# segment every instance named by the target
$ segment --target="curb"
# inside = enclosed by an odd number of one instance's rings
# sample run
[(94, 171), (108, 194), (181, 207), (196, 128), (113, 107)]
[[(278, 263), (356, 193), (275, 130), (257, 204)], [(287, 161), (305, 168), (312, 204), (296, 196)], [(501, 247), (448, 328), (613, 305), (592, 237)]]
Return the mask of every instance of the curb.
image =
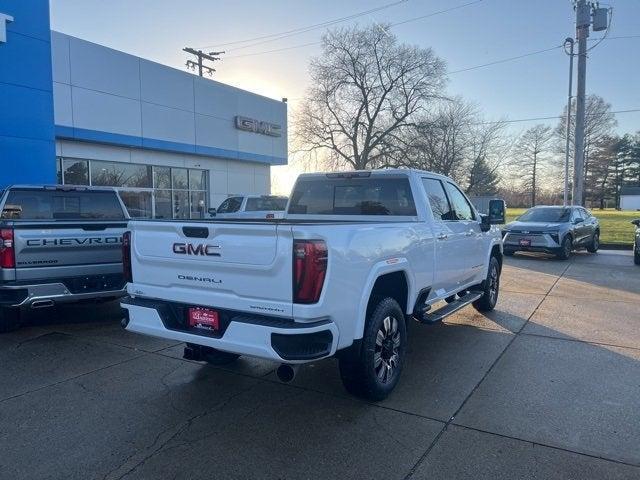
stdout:
[(608, 243), (600, 243), (599, 249), (609, 250), (633, 250), (633, 244), (628, 244)]

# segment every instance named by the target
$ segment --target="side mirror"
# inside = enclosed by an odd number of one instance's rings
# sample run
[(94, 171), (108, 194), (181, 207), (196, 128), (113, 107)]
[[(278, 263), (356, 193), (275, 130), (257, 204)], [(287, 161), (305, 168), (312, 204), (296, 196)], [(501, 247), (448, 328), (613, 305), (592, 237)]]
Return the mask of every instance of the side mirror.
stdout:
[(209, 208), (208, 211), (209, 215), (212, 215), (210, 216), (215, 217), (217, 213), (217, 209), (215, 208)]
[(636, 220), (632, 220), (631, 223), (635, 225), (636, 227), (640, 227), (640, 219), (634, 219)]
[(573, 224), (579, 224), (584, 222), (584, 219), (582, 218), (576, 218), (573, 222)]
[(489, 210), (488, 221), (490, 225), (503, 224), (505, 223), (506, 215), (506, 205), (504, 200), (498, 199), (493, 199), (489, 201)]

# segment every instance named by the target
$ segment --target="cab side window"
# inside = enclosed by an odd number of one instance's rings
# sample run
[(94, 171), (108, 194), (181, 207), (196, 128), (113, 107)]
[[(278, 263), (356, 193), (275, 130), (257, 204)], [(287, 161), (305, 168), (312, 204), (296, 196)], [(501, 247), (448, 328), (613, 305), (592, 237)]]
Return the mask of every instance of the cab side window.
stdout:
[(579, 209), (575, 208), (577, 209), (573, 209), (571, 219), (572, 222), (575, 223), (579, 220), (577, 219), (584, 219)]
[(455, 215), (455, 219), (464, 221), (475, 220), (475, 215), (473, 209), (463, 193), (452, 183), (448, 182), (447, 188)]
[(435, 220), (454, 220), (455, 218), (443, 185), (440, 180), (428, 178), (423, 178), (422, 180), (425, 191), (427, 195), (432, 212)]
[(242, 197), (232, 197), (227, 199), (222, 203), (218, 209), (218, 213), (232, 213), (236, 212), (240, 209), (242, 202)]

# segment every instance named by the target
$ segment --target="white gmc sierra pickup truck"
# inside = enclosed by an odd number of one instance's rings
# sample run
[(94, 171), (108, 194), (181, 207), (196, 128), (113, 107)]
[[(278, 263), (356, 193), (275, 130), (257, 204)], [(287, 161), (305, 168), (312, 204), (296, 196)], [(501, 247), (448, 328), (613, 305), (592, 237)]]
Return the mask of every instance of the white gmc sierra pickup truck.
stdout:
[[(300, 175), (295, 185), (283, 220), (131, 221), (123, 239), (123, 258), (129, 296), (121, 303), (126, 311), (123, 326), (132, 332), (186, 342), (185, 357), (215, 363), (230, 362), (242, 354), (281, 362), (277, 372), (282, 381), (292, 380), (297, 365), (337, 354), (343, 383), (349, 392), (377, 401), (386, 397), (397, 384), (406, 358), (407, 323), (414, 320), (431, 325), (470, 303), (483, 312), (494, 308), (497, 300), (502, 260), (501, 233), (490, 225), (504, 222), (504, 204), (499, 201), (490, 209), (492, 217), (479, 215), (458, 186), (449, 178), (424, 171), (406, 170), (384, 170)], [(443, 299), (449, 304), (437, 309), (435, 304)]]

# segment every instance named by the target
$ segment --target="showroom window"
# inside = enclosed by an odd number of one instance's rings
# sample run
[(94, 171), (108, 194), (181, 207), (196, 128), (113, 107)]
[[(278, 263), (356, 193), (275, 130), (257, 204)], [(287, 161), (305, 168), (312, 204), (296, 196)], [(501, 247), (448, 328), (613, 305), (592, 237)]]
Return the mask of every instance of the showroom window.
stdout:
[(57, 158), (57, 176), (59, 184), (74, 185), (109, 186), (117, 189), (132, 218), (183, 219), (202, 219), (207, 211), (208, 192), (207, 171), (199, 169), (178, 168), (106, 161), (65, 158)]

